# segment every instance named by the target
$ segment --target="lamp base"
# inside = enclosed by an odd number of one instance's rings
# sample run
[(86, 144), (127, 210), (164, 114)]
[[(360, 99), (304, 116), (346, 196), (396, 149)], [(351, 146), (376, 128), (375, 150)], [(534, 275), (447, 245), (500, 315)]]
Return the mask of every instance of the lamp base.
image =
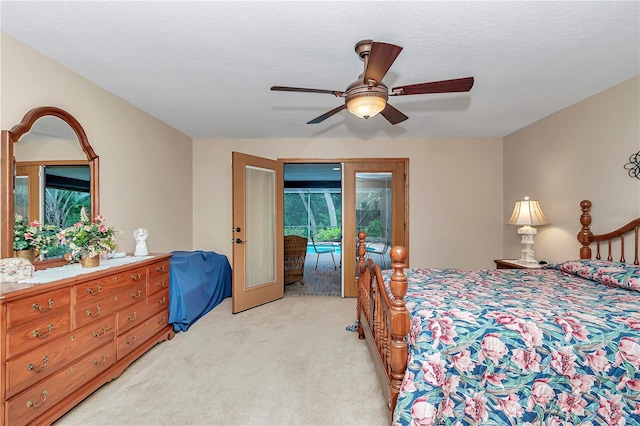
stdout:
[(532, 247), (534, 243), (533, 236), (537, 234), (537, 230), (529, 225), (526, 225), (518, 229), (518, 234), (522, 236), (521, 241), (522, 247), (520, 258), (517, 263), (525, 264), (529, 265), (537, 263), (534, 256), (534, 251)]

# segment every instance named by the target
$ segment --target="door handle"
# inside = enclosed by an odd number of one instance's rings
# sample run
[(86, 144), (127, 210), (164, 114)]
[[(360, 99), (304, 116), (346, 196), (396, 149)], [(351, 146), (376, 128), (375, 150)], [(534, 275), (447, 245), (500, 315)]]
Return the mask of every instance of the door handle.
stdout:
[(241, 240), (243, 239), (237, 238), (235, 239), (235, 243), (240, 244), (244, 243), (246, 241)]
[(241, 228), (240, 227), (236, 227), (232, 229), (232, 232), (240, 232), (241, 230)]

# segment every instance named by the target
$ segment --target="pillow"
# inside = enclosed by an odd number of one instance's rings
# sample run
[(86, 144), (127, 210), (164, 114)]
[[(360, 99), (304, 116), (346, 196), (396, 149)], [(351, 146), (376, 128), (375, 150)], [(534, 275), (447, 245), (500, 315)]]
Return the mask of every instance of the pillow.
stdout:
[(596, 282), (634, 290), (640, 292), (640, 266), (623, 263), (599, 260), (587, 260), (578, 260), (568, 261), (553, 265), (552, 267), (566, 273), (573, 274), (590, 280)]

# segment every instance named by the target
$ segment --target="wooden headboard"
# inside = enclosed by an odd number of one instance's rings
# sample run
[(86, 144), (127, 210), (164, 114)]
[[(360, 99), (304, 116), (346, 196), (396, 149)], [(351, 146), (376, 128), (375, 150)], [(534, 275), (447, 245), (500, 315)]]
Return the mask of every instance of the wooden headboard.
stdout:
[(633, 232), (634, 244), (634, 256), (633, 265), (639, 265), (638, 254), (638, 244), (639, 236), (640, 218), (635, 219), (627, 224), (614, 231), (604, 234), (594, 235), (590, 229), (591, 220), (592, 220), (590, 212), (592, 204), (590, 200), (583, 200), (580, 204), (582, 211), (580, 221), (583, 227), (576, 237), (582, 246), (580, 249), (580, 259), (592, 259), (591, 243), (596, 242), (596, 259), (601, 260), (601, 243), (606, 243), (607, 247), (607, 260), (612, 262), (612, 244), (619, 244), (620, 250), (620, 257), (619, 262), (626, 263), (625, 256), (625, 236)]

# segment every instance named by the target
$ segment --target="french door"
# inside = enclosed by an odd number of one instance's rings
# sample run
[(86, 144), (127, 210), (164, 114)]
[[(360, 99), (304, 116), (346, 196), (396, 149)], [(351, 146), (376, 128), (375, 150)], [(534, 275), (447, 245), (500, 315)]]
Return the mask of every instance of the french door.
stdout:
[(283, 162), (232, 152), (233, 183), (233, 257), (232, 312), (237, 313), (284, 297), (283, 212)]
[[(385, 258), (379, 263), (390, 266), (389, 256), (390, 250), (394, 245), (408, 246), (408, 196), (407, 176), (408, 160), (398, 159), (381, 160), (368, 159), (355, 162), (345, 162), (343, 187), (344, 191), (343, 213), (344, 229), (343, 235), (344, 277), (343, 296), (348, 297), (357, 297), (358, 293), (356, 277), (356, 243), (357, 235), (360, 230), (368, 231), (367, 241)], [(368, 224), (365, 229), (364, 223)]]

